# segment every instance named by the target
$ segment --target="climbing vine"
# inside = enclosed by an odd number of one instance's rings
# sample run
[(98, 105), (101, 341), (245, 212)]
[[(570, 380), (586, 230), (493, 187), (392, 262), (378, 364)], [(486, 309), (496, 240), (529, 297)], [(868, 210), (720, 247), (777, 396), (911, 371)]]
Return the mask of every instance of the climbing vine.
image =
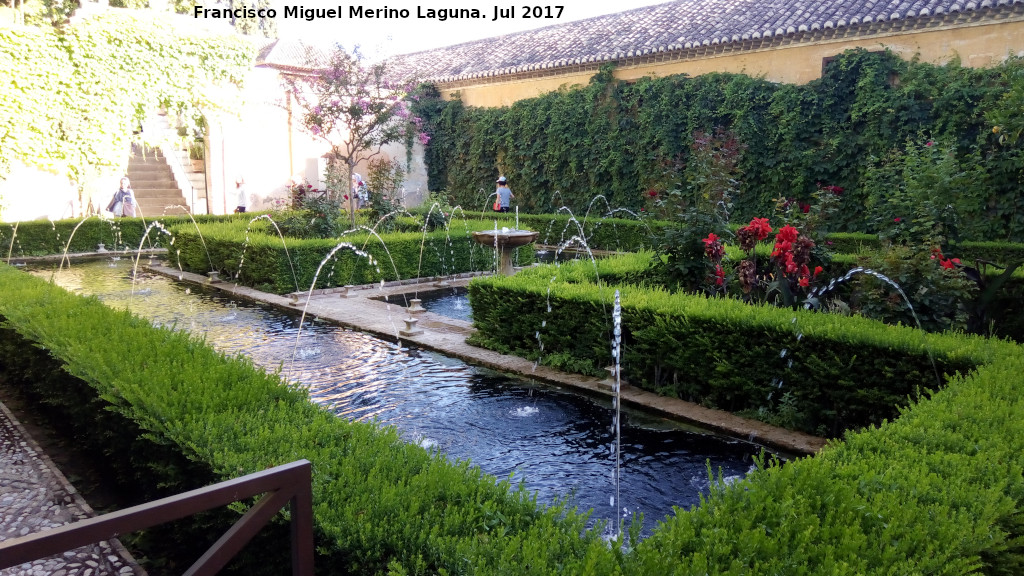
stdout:
[(249, 42), (236, 36), (190, 36), (155, 20), (126, 14), (107, 14), (59, 29), (22, 27), (0, 28), (0, 179), (7, 175), (15, 162), (68, 174), (72, 181), (81, 183), (94, 174), (123, 167), (127, 161), (129, 143), (142, 120), (160, 106), (194, 121), (204, 115), (232, 109), (245, 73), (250, 69), (255, 50)]
[(865, 182), (866, 175), (878, 160), (928, 140), (942, 142), (965, 169), (977, 174), (963, 194), (963, 231), (968, 238), (1024, 240), (1024, 203), (1018, 193), (1024, 160), (1019, 101), (1024, 101), (1024, 61), (1017, 58), (987, 69), (966, 68), (956, 61), (941, 65), (902, 60), (895, 53), (854, 50), (840, 55), (826, 66), (822, 78), (804, 85), (779, 84), (738, 74), (715, 73), (694, 77), (681, 75), (621, 82), (614, 79), (609, 68), (597, 73), (588, 86), (554, 92), (502, 108), (487, 109), (467, 107), (456, 99), (425, 115), (432, 137), (426, 156), (430, 190), (445, 190), (453, 204), (481, 207), (480, 188), (487, 190), (498, 173), (507, 175), (522, 210), (547, 212), (562, 206), (583, 212), (601, 195), (612, 206), (640, 210), (649, 190), (666, 191), (684, 182), (695, 134), (726, 130), (747, 146), (738, 168), (743, 190), (733, 197), (735, 217), (740, 221), (771, 213), (780, 199), (807, 203), (821, 187), (834, 186), (845, 190), (837, 216), (839, 229), (873, 231), (873, 215), (864, 207), (880, 205), (882, 190)]

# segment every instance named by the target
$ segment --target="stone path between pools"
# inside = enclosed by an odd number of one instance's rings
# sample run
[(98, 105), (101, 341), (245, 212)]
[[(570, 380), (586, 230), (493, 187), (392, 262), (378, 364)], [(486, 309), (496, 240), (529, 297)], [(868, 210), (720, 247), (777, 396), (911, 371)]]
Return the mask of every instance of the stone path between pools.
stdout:
[[(355, 287), (314, 290), (310, 298), (308, 291), (281, 296), (223, 281), (212, 281), (207, 277), (157, 265), (150, 265), (143, 268), (181, 281), (198, 284), (238, 297), (293, 311), (305, 309), (306, 315), (405, 344), (432, 350), (484, 367), (557, 386), (573, 388), (597, 395), (612, 396), (612, 380), (562, 372), (545, 366), (535, 366), (533, 361), (469, 345), (465, 339), (475, 331), (471, 323), (425, 311), (410, 314), (405, 307), (406, 299), (399, 295), (438, 290), (437, 279), (395, 282), (382, 286), (378, 284)], [(620, 392), (623, 403), (691, 423), (731, 437), (746, 439), (789, 455), (806, 455), (815, 453), (825, 445), (826, 439), (781, 428), (677, 399), (661, 396), (624, 384)], [(467, 285), (472, 275), (443, 278), (448, 287), (461, 287)], [(414, 316), (416, 320), (414, 330), (407, 330), (405, 319)], [(423, 331), (413, 335), (402, 335), (403, 331), (412, 333)]]
[[(57, 527), (94, 516), (93, 510), (44, 453), (20, 423), (4, 405), (0, 403), (0, 542)], [(87, 546), (6, 569), (0, 571), (0, 576), (70, 576), (145, 575), (146, 573), (116, 539)]]

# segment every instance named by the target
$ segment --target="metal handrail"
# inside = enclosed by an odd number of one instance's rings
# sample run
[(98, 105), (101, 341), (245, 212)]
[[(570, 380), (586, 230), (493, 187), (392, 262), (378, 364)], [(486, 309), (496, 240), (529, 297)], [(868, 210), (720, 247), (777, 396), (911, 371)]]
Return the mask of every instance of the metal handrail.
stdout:
[(184, 573), (189, 576), (214, 575), (221, 569), (286, 505), (290, 505), (292, 576), (313, 576), (313, 537), (311, 481), (311, 463), (305, 459), (294, 462), (213, 485), (30, 535), (0, 542), (0, 570), (98, 542), (115, 538), (120, 534), (144, 529), (266, 493), (249, 511), (245, 514), (200, 558)]

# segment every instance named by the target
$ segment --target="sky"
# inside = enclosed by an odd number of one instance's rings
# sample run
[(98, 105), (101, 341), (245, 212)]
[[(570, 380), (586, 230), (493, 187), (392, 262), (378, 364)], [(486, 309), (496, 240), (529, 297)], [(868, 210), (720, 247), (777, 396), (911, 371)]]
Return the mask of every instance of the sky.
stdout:
[[(284, 7), (298, 5), (289, 1), (275, 0), (279, 36), (283, 38), (298, 38), (341, 44), (348, 48), (359, 45), (364, 55), (373, 58), (420, 51), (530, 29), (554, 25), (664, 2), (669, 0), (632, 0), (628, 2), (612, 2), (605, 0), (553, 0), (547, 4), (532, 0), (509, 2), (490, 0), (471, 2), (460, 0), (395, 0), (388, 2), (368, 0), (361, 4), (344, 4), (315, 0), (302, 4), (302, 8), (341, 9), (342, 17), (308, 21), (301, 18), (284, 18)], [(442, 18), (441, 10), (479, 9), (480, 18)], [(385, 8), (395, 11), (409, 11), (390, 18), (370, 18), (365, 15), (371, 10)], [(353, 18), (350, 11), (354, 7), (362, 7), (364, 16)], [(494, 20), (496, 11), (513, 15)], [(540, 17), (526, 17), (527, 8), (531, 16), (535, 14)]]

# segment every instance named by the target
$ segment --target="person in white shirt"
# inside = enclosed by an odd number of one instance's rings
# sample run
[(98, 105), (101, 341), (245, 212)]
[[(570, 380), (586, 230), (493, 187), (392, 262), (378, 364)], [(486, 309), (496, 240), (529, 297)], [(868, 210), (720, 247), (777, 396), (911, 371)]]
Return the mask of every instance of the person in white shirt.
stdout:
[(243, 177), (239, 176), (236, 180), (236, 185), (237, 203), (234, 212), (237, 213), (244, 213), (247, 211), (248, 203), (248, 195), (245, 189), (245, 182)]

